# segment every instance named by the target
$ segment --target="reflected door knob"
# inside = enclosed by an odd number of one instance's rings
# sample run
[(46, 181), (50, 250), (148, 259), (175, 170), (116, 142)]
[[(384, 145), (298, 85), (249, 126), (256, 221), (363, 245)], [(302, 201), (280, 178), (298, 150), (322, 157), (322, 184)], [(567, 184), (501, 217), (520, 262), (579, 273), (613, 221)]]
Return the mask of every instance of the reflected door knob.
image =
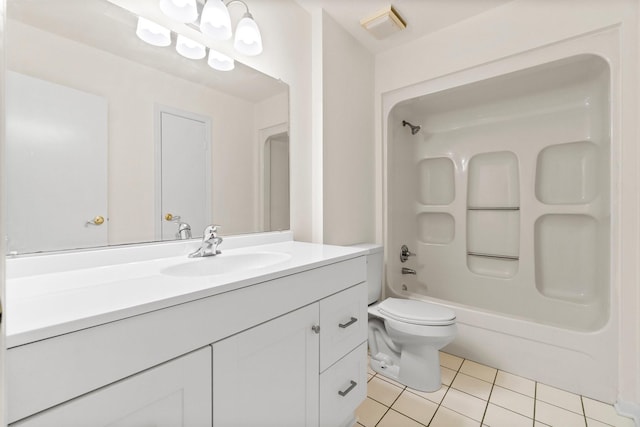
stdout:
[(97, 215), (99, 216), (97, 216), (91, 220), (87, 221), (86, 225), (94, 225), (98, 226), (103, 224), (105, 220), (104, 217)]
[(178, 215), (174, 215), (170, 213), (166, 213), (164, 217), (165, 220), (171, 222), (179, 221), (181, 217)]

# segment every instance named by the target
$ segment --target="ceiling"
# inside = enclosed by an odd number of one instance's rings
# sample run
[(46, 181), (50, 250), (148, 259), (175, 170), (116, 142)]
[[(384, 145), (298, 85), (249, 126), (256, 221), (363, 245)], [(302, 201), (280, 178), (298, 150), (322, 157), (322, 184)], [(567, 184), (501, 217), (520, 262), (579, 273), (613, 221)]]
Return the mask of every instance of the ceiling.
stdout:
[[(500, 6), (512, 0), (295, 0), (308, 11), (320, 7), (341, 26), (350, 33), (367, 49), (373, 54), (388, 50), (482, 13), (490, 9)], [(368, 17), (391, 4), (407, 23), (407, 28), (379, 41), (360, 26), (360, 20)]]

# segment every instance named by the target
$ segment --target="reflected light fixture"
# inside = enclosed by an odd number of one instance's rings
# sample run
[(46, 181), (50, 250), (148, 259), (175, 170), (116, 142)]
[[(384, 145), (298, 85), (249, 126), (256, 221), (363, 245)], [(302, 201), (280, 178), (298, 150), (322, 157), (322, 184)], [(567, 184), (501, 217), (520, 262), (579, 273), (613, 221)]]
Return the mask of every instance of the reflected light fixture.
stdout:
[(160, 0), (159, 5), (160, 8), (163, 13), (174, 20), (183, 23), (187, 23), (194, 22), (198, 17), (198, 13), (196, 0)]
[(187, 58), (192, 59), (203, 59), (206, 55), (206, 49), (204, 45), (178, 33), (176, 45), (176, 51), (181, 55)]
[(217, 70), (222, 71), (229, 71), (234, 69), (235, 65), (234, 60), (230, 57), (222, 53), (210, 48), (207, 62), (210, 67)]
[(200, 29), (202, 33), (211, 38), (217, 40), (228, 40), (232, 35), (229, 7), (234, 4), (242, 4), (245, 8), (245, 12), (238, 24), (236, 28), (234, 42), (234, 48), (240, 53), (249, 56), (259, 55), (263, 50), (261, 34), (258, 27), (245, 2), (241, 0), (231, 0), (225, 4), (220, 0), (208, 0), (203, 9), (200, 24)]
[(136, 34), (142, 40), (152, 45), (162, 47), (169, 46), (171, 43), (171, 35), (170, 30), (143, 17), (138, 17), (138, 21), (137, 25)]

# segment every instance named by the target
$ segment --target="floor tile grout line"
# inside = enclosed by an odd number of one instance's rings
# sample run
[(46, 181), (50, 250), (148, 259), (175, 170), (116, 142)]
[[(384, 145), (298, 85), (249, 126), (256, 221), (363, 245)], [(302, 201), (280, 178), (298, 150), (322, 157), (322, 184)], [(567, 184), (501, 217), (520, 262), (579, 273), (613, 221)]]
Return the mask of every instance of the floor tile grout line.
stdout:
[(483, 425), (484, 423), (484, 419), (485, 419), (488, 408), (488, 406), (490, 402), (491, 395), (495, 386), (495, 382), (497, 378), (498, 371), (496, 370), (493, 381), (491, 384), (491, 389), (488, 397), (487, 398), (485, 407), (482, 418), (480, 424)]
[(538, 386), (538, 382), (536, 381), (534, 385), (534, 399), (533, 418), (533, 424), (535, 427), (536, 419), (537, 404), (538, 400), (537, 397)]
[(433, 421), (433, 420), (440, 409), (447, 395), (452, 387), (452, 385), (459, 372), (460, 369), (465, 359), (463, 359), (455, 373), (449, 385), (447, 385), (447, 389), (442, 397), (439, 402), (435, 412), (434, 413), (429, 422), (426, 427), (430, 426)]
[[(405, 387), (401, 389), (401, 391), (391, 404), (387, 407), (387, 409), (380, 419), (376, 424), (376, 427), (379, 425), (379, 424), (384, 418), (391, 409), (392, 411), (392, 407), (402, 394), (406, 388), (406, 385)], [(400, 411), (394, 411), (399, 413), (406, 416), (406, 415), (399, 412)], [(393, 385), (394, 384), (389, 383), (389, 384)], [(387, 405), (382, 404), (385, 406)]]

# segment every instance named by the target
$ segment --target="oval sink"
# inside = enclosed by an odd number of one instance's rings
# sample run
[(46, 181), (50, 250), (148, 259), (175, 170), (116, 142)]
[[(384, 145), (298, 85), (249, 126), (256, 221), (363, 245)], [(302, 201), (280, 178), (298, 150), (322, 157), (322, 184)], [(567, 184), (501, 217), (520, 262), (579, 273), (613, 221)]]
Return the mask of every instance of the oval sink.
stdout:
[(259, 252), (255, 253), (233, 254), (224, 254), (208, 257), (192, 259), (180, 264), (168, 267), (161, 270), (161, 274), (172, 276), (189, 277), (193, 277), (217, 275), (262, 268), (286, 261), (290, 259), (291, 255), (285, 253), (271, 252)]

